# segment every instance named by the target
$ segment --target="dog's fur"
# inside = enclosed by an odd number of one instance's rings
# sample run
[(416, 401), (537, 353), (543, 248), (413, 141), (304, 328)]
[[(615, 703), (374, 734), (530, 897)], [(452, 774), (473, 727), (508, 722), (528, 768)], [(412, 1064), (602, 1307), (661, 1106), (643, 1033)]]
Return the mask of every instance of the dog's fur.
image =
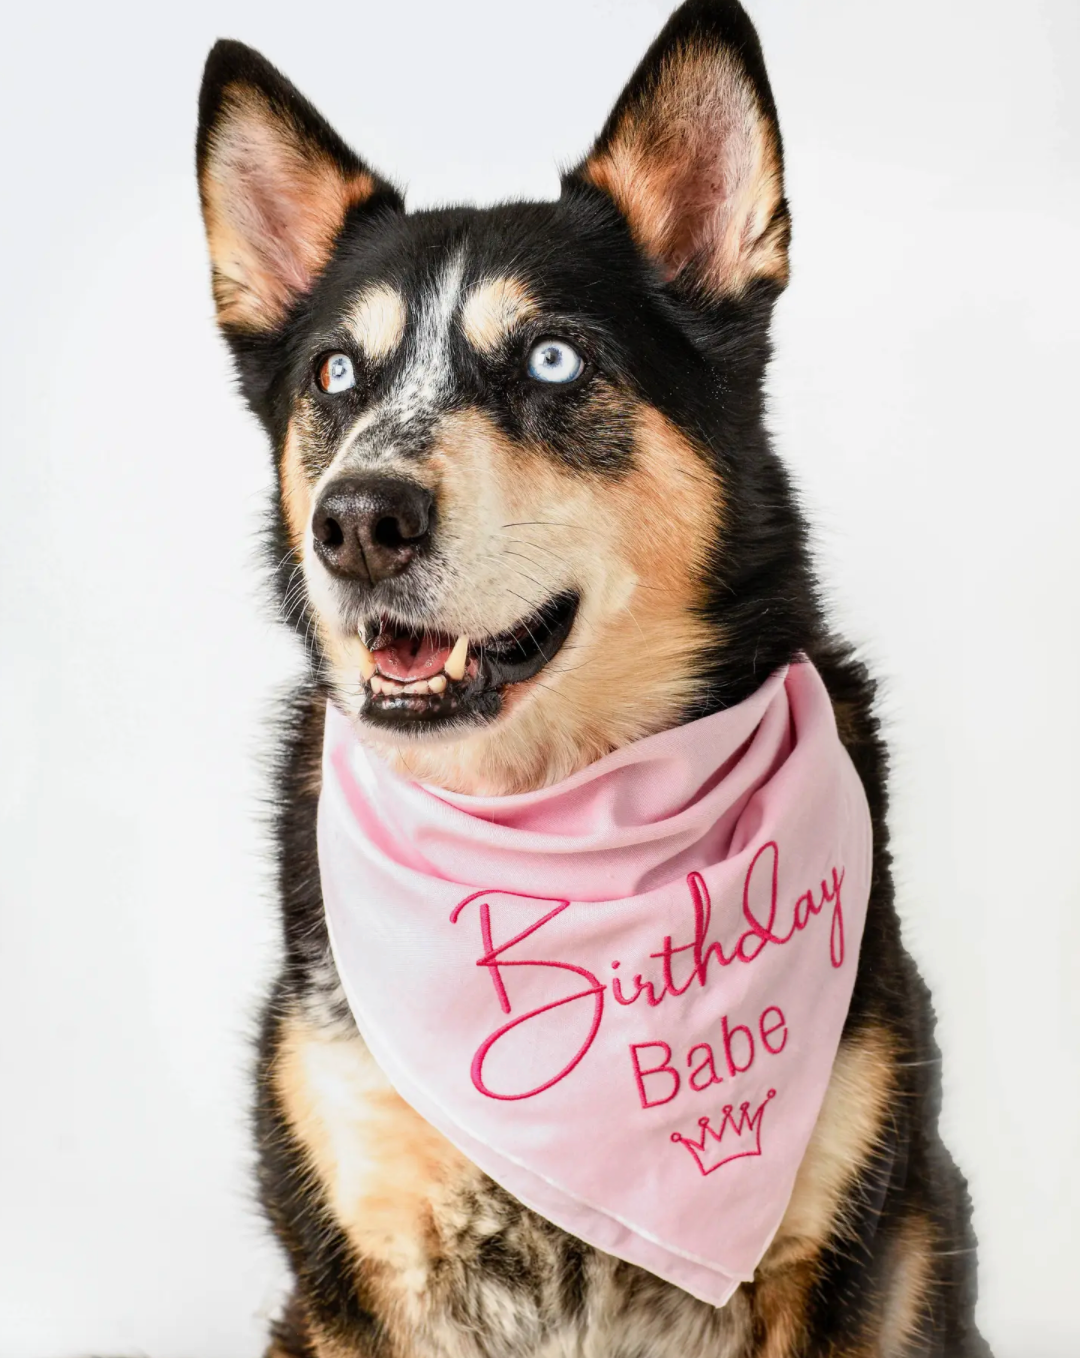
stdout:
[[(812, 1358), (973, 1357), (987, 1353), (974, 1325), (974, 1257), (965, 1187), (938, 1137), (939, 1070), (928, 995), (902, 945), (893, 899), (886, 821), (886, 763), (868, 674), (823, 622), (798, 505), (764, 431), (762, 390), (772, 306), (787, 281), (789, 227), (777, 117), (755, 32), (734, 0), (691, 0), (674, 15), (634, 75), (587, 158), (565, 176), (559, 201), (408, 214), (397, 190), (356, 157), (286, 80), (251, 49), (223, 41), (209, 55), (201, 97), (197, 163), (219, 316), (246, 396), (272, 443), (279, 489), (271, 550), (282, 610), (307, 643), (312, 672), (284, 713), (277, 818), (286, 961), (265, 1013), (258, 1067), (257, 1124), (262, 1199), (295, 1273), (295, 1291), (270, 1345), (274, 1358)], [(738, 702), (801, 652), (819, 667), (872, 808), (875, 842), (872, 894), (854, 996), (828, 1093), (784, 1220), (754, 1279), (718, 1310), (561, 1232), (496, 1187), (398, 1097), (364, 1048), (338, 984), (323, 919), (315, 836), (324, 704), (336, 700), (383, 753), (416, 776), (459, 790), (500, 794), (552, 783), (623, 743)], [(446, 720), (420, 721), (404, 702), (376, 702), (361, 680), (358, 629), (374, 611), (413, 629), (491, 638), (570, 590), (580, 601), (568, 642), (538, 676), (485, 694)], [(312, 507), (335, 477), (377, 468), (430, 490), (436, 515), (429, 551), (404, 575), (367, 588), (332, 578), (313, 549)], [(528, 345), (551, 335), (569, 340), (586, 357), (586, 374), (563, 388), (533, 382), (522, 368)], [(327, 397), (312, 378), (327, 351), (348, 353), (359, 377), (354, 390)]]

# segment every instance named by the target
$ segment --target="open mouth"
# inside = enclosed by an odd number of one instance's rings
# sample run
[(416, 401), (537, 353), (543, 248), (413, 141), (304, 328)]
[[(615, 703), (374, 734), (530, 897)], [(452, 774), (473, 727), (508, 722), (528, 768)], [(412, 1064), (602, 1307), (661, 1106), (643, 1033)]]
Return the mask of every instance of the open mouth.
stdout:
[(568, 592), (555, 597), (535, 613), (504, 633), (485, 637), (453, 636), (437, 631), (413, 631), (385, 616), (368, 625), (361, 674), (367, 697), (362, 716), (378, 725), (398, 727), (465, 720), (490, 720), (499, 713), (506, 688), (533, 678), (553, 659), (571, 632), (579, 604), (579, 595)]

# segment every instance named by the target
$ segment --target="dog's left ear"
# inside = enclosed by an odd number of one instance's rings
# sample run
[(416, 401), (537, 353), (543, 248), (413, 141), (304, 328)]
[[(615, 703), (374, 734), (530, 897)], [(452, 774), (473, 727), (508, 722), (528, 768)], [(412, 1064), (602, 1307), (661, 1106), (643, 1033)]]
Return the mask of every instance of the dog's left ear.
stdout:
[(782, 289), (787, 280), (790, 219), (783, 191), (782, 147), (776, 113), (756, 31), (736, 0), (689, 0), (669, 20), (621, 95), (591, 152), (563, 181), (569, 191), (584, 181), (608, 195), (626, 219), (636, 242), (668, 279), (676, 279), (712, 300), (739, 295), (759, 279)]

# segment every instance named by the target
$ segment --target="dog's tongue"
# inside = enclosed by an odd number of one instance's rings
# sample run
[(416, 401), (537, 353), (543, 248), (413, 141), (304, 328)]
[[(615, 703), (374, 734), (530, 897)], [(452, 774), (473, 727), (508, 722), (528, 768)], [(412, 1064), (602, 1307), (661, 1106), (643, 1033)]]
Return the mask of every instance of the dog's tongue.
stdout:
[(407, 635), (380, 639), (373, 648), (378, 672), (387, 678), (404, 682), (431, 678), (442, 671), (450, 654), (451, 643), (429, 635), (421, 637)]

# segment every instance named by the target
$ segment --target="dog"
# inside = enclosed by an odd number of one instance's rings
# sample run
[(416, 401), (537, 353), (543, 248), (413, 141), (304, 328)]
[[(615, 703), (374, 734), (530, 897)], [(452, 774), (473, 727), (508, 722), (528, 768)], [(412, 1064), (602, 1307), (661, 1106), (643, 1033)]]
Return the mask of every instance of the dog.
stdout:
[[(790, 224), (777, 115), (755, 29), (735, 0), (691, 0), (676, 11), (639, 65), (587, 156), (564, 175), (558, 201), (408, 213), (399, 190), (351, 151), (304, 97), (257, 52), (223, 40), (209, 54), (200, 97), (197, 166), (217, 314), (246, 399), (271, 441), (277, 486), (269, 549), (280, 609), (307, 646), (311, 673), (285, 706), (275, 788), (284, 961), (261, 1025), (255, 1118), (261, 1202), (291, 1266), (294, 1288), (270, 1340), (268, 1358), (872, 1358), (988, 1355), (974, 1322), (975, 1266), (967, 1188), (938, 1136), (939, 1060), (928, 993), (901, 941), (887, 846), (887, 764), (870, 674), (825, 620), (798, 502), (763, 425), (763, 391), (772, 307), (788, 281)], [(782, 1222), (753, 1277), (718, 1307), (569, 1235), (499, 1187), (397, 1094), (359, 1035), (329, 948), (316, 842), (323, 730), (332, 703), (392, 769), (430, 786), (495, 797), (549, 787), (632, 742), (737, 705), (799, 656), (815, 664), (869, 804), (874, 835), (870, 900), (852, 999), (827, 1092)]]

